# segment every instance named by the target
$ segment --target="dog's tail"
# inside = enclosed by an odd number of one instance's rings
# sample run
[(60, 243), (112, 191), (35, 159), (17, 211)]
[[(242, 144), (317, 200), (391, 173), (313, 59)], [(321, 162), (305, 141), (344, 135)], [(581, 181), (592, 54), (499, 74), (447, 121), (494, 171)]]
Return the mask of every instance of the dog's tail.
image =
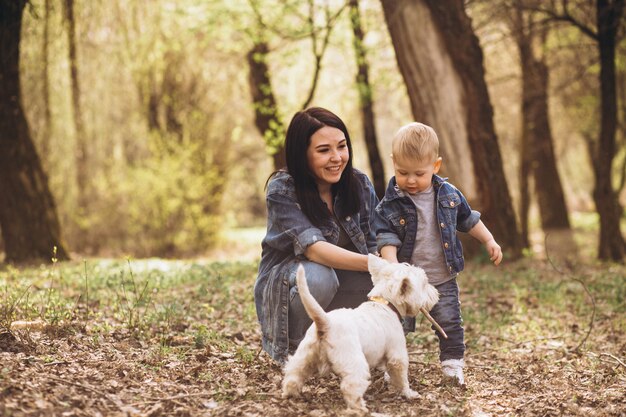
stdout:
[(308, 315), (313, 321), (317, 328), (317, 334), (319, 339), (322, 339), (327, 332), (329, 327), (329, 321), (326, 313), (324, 310), (310, 293), (306, 279), (304, 267), (301, 264), (298, 266), (296, 280), (301, 301)]

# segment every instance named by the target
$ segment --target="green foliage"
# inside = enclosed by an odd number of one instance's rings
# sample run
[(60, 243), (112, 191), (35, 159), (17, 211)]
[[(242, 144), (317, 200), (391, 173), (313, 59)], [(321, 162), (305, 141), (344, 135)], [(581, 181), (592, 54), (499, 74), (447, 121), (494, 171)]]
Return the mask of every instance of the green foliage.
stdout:
[[(317, 52), (322, 45), (328, 19), (346, 7), (344, 2), (280, 0), (256, 0), (210, 1), (180, 0), (76, 2), (78, 70), (82, 86), (81, 98), (89, 147), (89, 207), (86, 213), (77, 211), (76, 144), (70, 95), (67, 35), (59, 0), (52, 1), (47, 56), (43, 56), (44, 34), (44, 1), (33, 0), (23, 20), (20, 71), (24, 108), (58, 208), (64, 236), (74, 252), (105, 255), (166, 256), (197, 254), (213, 245), (223, 225), (258, 225), (265, 222), (263, 184), (272, 170), (270, 157), (284, 141), (285, 127), (280, 122), (300, 108), (312, 83), (315, 65), (311, 32), (317, 37)], [(360, 129), (359, 97), (374, 101), (381, 153), (388, 156), (392, 132), (414, 118), (379, 2), (361, 2), (361, 18), (366, 37), (355, 45), (348, 12), (339, 13), (323, 58), (317, 92), (311, 105), (327, 106), (343, 117), (354, 141), (355, 166), (367, 171), (367, 156)], [(558, 162), (570, 210), (592, 210), (593, 177), (584, 139), (597, 140), (599, 101), (597, 51), (593, 41), (568, 23), (553, 25), (542, 48), (550, 70), (550, 113)], [(484, 49), (486, 71), (508, 181), (515, 199), (519, 144), (520, 74), (512, 38), (503, 32), (502, 10), (509, 11), (506, 2), (471, 2), (467, 5)], [(269, 45), (269, 55), (257, 54), (255, 58), (266, 62), (278, 106), (251, 103), (245, 58), (254, 43), (262, 41)], [(356, 79), (354, 49), (367, 51), (370, 68), (370, 89)], [(254, 125), (255, 109), (273, 117), (269, 130), (261, 138)], [(624, 83), (626, 39), (620, 40), (616, 61), (619, 83)], [(614, 168), (619, 175), (626, 155), (622, 132)], [(580, 18), (592, 16), (587, 6), (572, 11)], [(618, 105), (623, 111), (624, 87), (617, 87)], [(392, 167), (389, 158), (383, 160), (389, 178)], [(261, 85), (262, 92), (269, 93), (269, 85)], [(46, 108), (52, 115), (48, 126)], [(46, 77), (50, 91), (44, 91)], [(616, 189), (620, 177), (614, 174)]]
[[(256, 263), (213, 263), (204, 265), (192, 263), (172, 262), (154, 259), (142, 261), (87, 261), (83, 264), (75, 263), (58, 264), (52, 268), (10, 268), (0, 273), (0, 287), (3, 291), (0, 307), (0, 327), (9, 328), (12, 321), (42, 319), (49, 325), (63, 326), (75, 321), (88, 321), (90, 328), (97, 332), (109, 333), (123, 327), (140, 337), (144, 335), (164, 339), (173, 333), (184, 331), (198, 348), (211, 345), (223, 350), (232, 345), (232, 341), (217, 330), (216, 325), (226, 325), (224, 317), (236, 317), (235, 321), (229, 321), (229, 325), (248, 330), (255, 324), (252, 292), (249, 287), (256, 274)], [(91, 309), (89, 316), (81, 317), (77, 311)], [(193, 316), (203, 321), (190, 325), (189, 320)], [(89, 293), (89, 306), (85, 306), (87, 290)], [(84, 280), (88, 279), (88, 290)], [(241, 355), (246, 356), (246, 352), (242, 350)]]
[[(16, 307), (21, 303), (24, 296), (28, 294), (30, 287), (23, 289), (19, 288), (15, 288), (10, 291), (8, 285), (4, 285), (4, 289), (2, 303), (0, 306), (0, 329), (9, 329), (11, 324), (16, 318)], [(24, 304), (28, 304), (27, 300)]]
[[(194, 163), (196, 147), (190, 147), (186, 149), (182, 147), (175, 152), (147, 161), (145, 165), (132, 168), (127, 174), (125, 180), (116, 183), (114, 188), (109, 188), (109, 210), (103, 211), (117, 217), (113, 222), (119, 229), (117, 234), (110, 237), (111, 241), (106, 246), (118, 244), (125, 251), (131, 251), (136, 256), (144, 256), (153, 254), (170, 255), (192, 252), (202, 247), (207, 248), (218, 232), (220, 220), (221, 191), (223, 180), (214, 168), (208, 168), (203, 174), (196, 174)], [(103, 230), (111, 221), (111, 217), (101, 219)], [(108, 236), (104, 230), (101, 236)]]
[[(221, 48), (226, 44), (225, 31), (205, 24), (227, 7), (216, 3), (199, 5), (194, 2), (179, 2), (174, 6), (156, 0), (147, 6), (140, 2), (77, 5), (79, 77), (83, 86), (81, 97), (85, 119), (89, 121), (85, 140), (89, 145), (89, 206), (86, 212), (78, 211), (75, 155), (77, 138), (72, 130), (72, 111), (68, 100), (69, 82), (66, 41), (60, 8), (53, 7), (50, 17), (49, 55), (42, 57), (43, 27), (42, 16), (25, 15), (24, 24), (22, 74), (24, 102), (34, 139), (49, 175), (51, 188), (57, 202), (64, 236), (71, 248), (83, 253), (109, 252), (120, 256), (129, 253), (134, 256), (177, 255), (202, 252), (211, 246), (223, 224), (223, 191), (227, 181), (249, 177), (265, 156), (262, 142), (252, 146), (258, 139), (233, 133), (241, 132), (249, 102), (241, 99), (246, 83), (245, 73), (241, 73), (239, 55)], [(236, 145), (238, 152), (248, 155), (243, 163), (232, 163), (231, 145)], [(247, 181), (240, 191), (258, 199), (255, 182)], [(228, 200), (227, 207), (240, 211), (242, 217), (249, 216), (242, 200), (238, 197), (237, 205)], [(52, 81), (49, 91), (42, 93), (44, 75)], [(51, 126), (46, 125), (45, 106), (51, 110)], [(44, 1), (35, 1), (32, 7), (41, 11)], [(219, 61), (219, 66), (205, 64)]]

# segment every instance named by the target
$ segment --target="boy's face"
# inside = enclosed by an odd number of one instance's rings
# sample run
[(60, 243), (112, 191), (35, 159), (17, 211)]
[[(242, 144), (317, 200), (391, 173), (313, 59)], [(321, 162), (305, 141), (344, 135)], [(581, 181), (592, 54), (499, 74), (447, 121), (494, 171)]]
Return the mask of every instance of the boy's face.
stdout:
[(392, 156), (397, 186), (403, 191), (412, 194), (427, 190), (431, 184), (433, 175), (438, 173), (443, 159), (439, 156), (434, 162), (430, 161), (426, 162), (411, 158), (397, 158)]

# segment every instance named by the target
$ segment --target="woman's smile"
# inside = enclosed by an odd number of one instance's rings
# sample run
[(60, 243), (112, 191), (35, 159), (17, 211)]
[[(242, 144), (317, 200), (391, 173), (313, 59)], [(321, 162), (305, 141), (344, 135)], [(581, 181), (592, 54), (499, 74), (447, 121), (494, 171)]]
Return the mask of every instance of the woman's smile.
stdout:
[(324, 126), (312, 135), (307, 152), (307, 156), (309, 168), (318, 186), (328, 186), (339, 182), (342, 174), (348, 162), (350, 157), (346, 139), (344, 133), (339, 129), (332, 127)]

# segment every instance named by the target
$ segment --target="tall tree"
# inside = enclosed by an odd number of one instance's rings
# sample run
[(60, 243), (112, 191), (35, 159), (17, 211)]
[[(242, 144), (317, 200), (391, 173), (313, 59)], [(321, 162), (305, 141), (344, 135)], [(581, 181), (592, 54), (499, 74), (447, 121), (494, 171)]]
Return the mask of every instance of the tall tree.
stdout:
[(42, 50), (43, 59), (42, 72), (43, 85), (44, 121), (44, 131), (42, 135), (41, 149), (43, 166), (48, 166), (50, 146), (50, 137), (52, 133), (52, 118), (50, 100), (50, 93), (49, 59), (50, 29), (51, 0), (45, 0), (44, 7), (44, 30)]
[(383, 197), (385, 192), (386, 184), (383, 165), (378, 147), (373, 106), (372, 88), (369, 81), (369, 69), (364, 42), (364, 31), (362, 26), (358, 0), (350, 0), (349, 2), (351, 23), (353, 32), (353, 43), (357, 66), (356, 84), (358, 89), (361, 114), (362, 120), (363, 132), (372, 173), (372, 179), (375, 190), (379, 198)]
[(81, 88), (78, 70), (77, 45), (76, 38), (76, 22), (75, 15), (74, 0), (64, 0), (65, 21), (67, 25), (69, 57), (72, 101), (72, 105), (76, 138), (76, 149), (75, 153), (76, 167), (76, 180), (78, 195), (77, 199), (79, 212), (83, 216), (87, 213), (88, 201), (89, 169), (88, 165), (89, 161), (87, 141), (80, 98), (81, 98)]
[[(443, 152), (455, 182), (460, 185), (483, 214), (483, 221), (488, 225), (499, 242), (512, 258), (520, 257), (522, 244), (502, 164), (500, 150), (493, 122), (493, 112), (484, 76), (483, 54), (462, 0), (442, 2), (434, 0), (382, 0), (383, 9), (396, 54), (397, 60), (406, 85), (415, 119), (433, 125), (442, 140)], [(467, 181), (471, 175), (474, 181)]]
[[(619, 185), (616, 191), (618, 195), (624, 190), (626, 189), (626, 69), (622, 66), (618, 68), (617, 85), (617, 90), (618, 96), (617, 100), (620, 105), (618, 112), (618, 125), (617, 129), (618, 133), (618, 139), (616, 149), (621, 150), (622, 156), (621, 166), (619, 170)], [(617, 56), (622, 56), (626, 55), (626, 42), (621, 42), (621, 48), (618, 48), (617, 52)]]
[(255, 124), (258, 131), (262, 134), (267, 145), (270, 149), (272, 156), (274, 169), (277, 170), (286, 166), (286, 162), (284, 148), (284, 135), (285, 131), (284, 126), (278, 107), (272, 86), (267, 63), (269, 51), (268, 43), (264, 40), (257, 40), (247, 54), (247, 59), (249, 70), (248, 78), (255, 114)]
[(626, 255), (626, 243), (620, 229), (620, 219), (622, 210), (612, 183), (612, 167), (616, 152), (617, 108), (616, 79), (616, 43), (619, 30), (623, 23), (625, 0), (595, 0), (595, 10), (581, 10), (587, 12), (583, 18), (595, 14), (595, 25), (589, 24), (573, 13), (567, 0), (562, 0), (556, 8), (556, 2), (550, 2), (550, 8), (537, 8), (552, 18), (573, 25), (597, 44), (600, 66), (599, 78), (600, 88), (600, 132), (597, 142), (587, 141), (594, 169), (594, 186), (593, 197), (600, 220), (600, 226), (598, 255), (599, 259), (621, 261)]
[(545, 54), (537, 54), (536, 49), (544, 46), (548, 29), (546, 25), (539, 25), (535, 19), (536, 13), (524, 9), (524, 0), (515, 0), (509, 22), (510, 28), (517, 45), (522, 73), (522, 124), (520, 178), (520, 220), (522, 237), (527, 244), (528, 238), (528, 214), (530, 202), (529, 176), (533, 178), (534, 188), (538, 203), (543, 230), (569, 229), (570, 227), (563, 189), (557, 168), (549, 117), (548, 100), (549, 69), (545, 61)]
[(268, 59), (271, 51), (268, 38), (273, 34), (289, 41), (296, 41), (308, 38), (311, 42), (312, 52), (314, 60), (313, 75), (307, 96), (298, 110), (304, 110), (310, 105), (315, 95), (322, 67), (322, 59), (329, 44), (331, 34), (336, 21), (345, 8), (345, 4), (333, 14), (327, 4), (324, 8), (325, 26), (319, 27), (316, 23), (316, 6), (313, 0), (307, 0), (308, 13), (304, 16), (293, 10), (294, 6), (287, 3), (284, 4), (285, 9), (291, 11), (303, 21), (303, 26), (295, 30), (282, 31), (277, 22), (268, 23), (260, 9), (259, 0), (248, 0), (255, 16), (255, 23), (252, 28), (247, 28), (247, 32), (253, 44), (247, 55), (247, 60), (249, 68), (249, 75), (248, 79), (255, 113), (255, 125), (263, 137), (273, 158), (275, 171), (286, 166), (284, 151), (284, 125), (271, 81), (268, 65)]
[(4, 241), (7, 261), (18, 262), (37, 259), (50, 261), (55, 245), (58, 259), (68, 259), (68, 254), (62, 241), (55, 203), (48, 187), (48, 181), (34, 146), (22, 106), (19, 71), (20, 39), (23, 14), (26, 0), (0, 0), (0, 149), (0, 227)]

